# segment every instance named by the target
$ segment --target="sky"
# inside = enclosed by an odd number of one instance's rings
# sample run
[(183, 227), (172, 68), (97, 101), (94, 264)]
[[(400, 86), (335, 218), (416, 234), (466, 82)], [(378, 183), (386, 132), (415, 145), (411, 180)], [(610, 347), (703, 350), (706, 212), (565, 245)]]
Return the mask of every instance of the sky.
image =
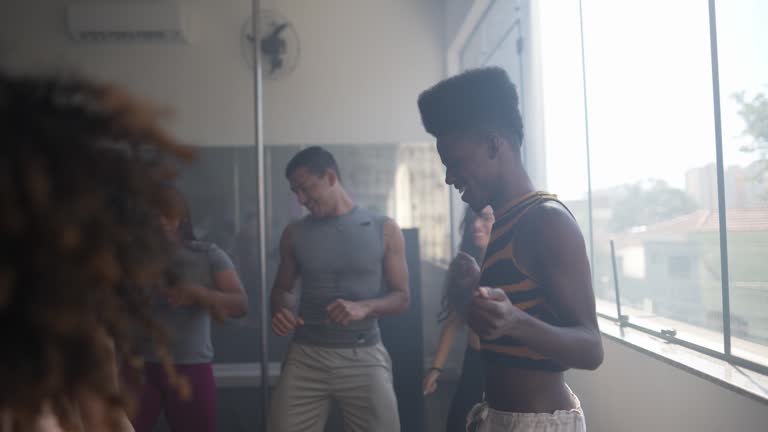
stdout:
[[(685, 188), (685, 171), (715, 162), (714, 118), (708, 13), (707, 2), (702, 0), (648, 0), (641, 2), (626, 0), (583, 0), (586, 80), (589, 121), (591, 168), (593, 189), (601, 189), (651, 178), (663, 179), (675, 187)], [(542, 87), (544, 91), (548, 189), (567, 199), (580, 199), (587, 191), (584, 108), (578, 0), (550, 0), (542, 3)], [(768, 29), (760, 23), (768, 21), (768, 2), (757, 0), (717, 1), (718, 46), (725, 164), (745, 166), (757, 156), (740, 152), (739, 147), (752, 141), (741, 132), (745, 129), (732, 94), (745, 90), (748, 96), (760, 91), (768, 93), (768, 43)]]

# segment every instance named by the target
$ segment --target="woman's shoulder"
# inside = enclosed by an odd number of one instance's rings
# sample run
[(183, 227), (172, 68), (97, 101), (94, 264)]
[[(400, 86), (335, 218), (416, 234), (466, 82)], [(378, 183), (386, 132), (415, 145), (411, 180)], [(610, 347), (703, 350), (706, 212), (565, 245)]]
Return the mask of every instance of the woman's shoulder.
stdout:
[(236, 268), (227, 252), (214, 243), (210, 242), (204, 242), (206, 245), (199, 245), (207, 255), (209, 261), (214, 272), (217, 272)]
[(214, 243), (206, 241), (200, 240), (189, 240), (184, 242), (184, 247), (189, 250), (193, 252), (204, 253), (210, 253), (216, 250), (221, 250)]
[(214, 272), (226, 270), (234, 268), (234, 265), (228, 254), (216, 244), (208, 241), (195, 240), (185, 242), (184, 246), (186, 250), (201, 258), (206, 259)]

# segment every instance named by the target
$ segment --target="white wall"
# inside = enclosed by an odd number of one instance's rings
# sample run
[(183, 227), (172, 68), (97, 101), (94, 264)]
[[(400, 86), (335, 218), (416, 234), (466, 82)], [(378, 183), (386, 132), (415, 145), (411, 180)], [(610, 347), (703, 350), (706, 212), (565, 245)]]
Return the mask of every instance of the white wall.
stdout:
[[(380, 143), (429, 139), (421, 127), (416, 101), (419, 92), (442, 78), (444, 11), (440, 0), (321, 0), (272, 0), (263, 2), (266, 7), (276, 8), (295, 25), (300, 39), (301, 55), (298, 67), (291, 76), (281, 81), (266, 81), (264, 103), (265, 143), (270, 144)], [(253, 98), (252, 73), (243, 60), (240, 39), (241, 29), (251, 10), (251, 0), (183, 0), (193, 14), (196, 39), (189, 45), (137, 44), (76, 44), (67, 37), (64, 15), (66, 0), (2, 0), (0, 19), (0, 64), (14, 71), (74, 71), (120, 83), (136, 92), (173, 109), (176, 115), (172, 126), (181, 138), (194, 144), (211, 145), (244, 145), (253, 143)]]
[(76, 44), (68, 37), (65, 20), (66, 0), (3, 0), (3, 12), (0, 16), (0, 44), (5, 50), (0, 59), (4, 66), (16, 71), (53, 72), (74, 72), (119, 83), (137, 93), (174, 110), (175, 118), (171, 125), (181, 138), (191, 143), (204, 145), (245, 144), (253, 142), (253, 91), (251, 74), (240, 54), (239, 36), (241, 26), (250, 13), (250, 0), (186, 1), (196, 19), (193, 24), (197, 38), (192, 44)]
[(272, 144), (341, 143), (373, 143), (429, 140), (421, 125), (416, 102), (419, 93), (443, 77), (443, 9), (441, 0), (325, 0), (319, 1), (297, 0), (277, 0), (277, 4), (282, 14), (293, 21), (300, 38), (302, 55), (299, 66), (292, 76), (282, 81), (265, 83), (265, 122), (266, 142)]
[(728, 431), (749, 432), (765, 432), (768, 428), (768, 406), (746, 397), (614, 341), (604, 337), (605, 363), (595, 372), (572, 371), (568, 375), (568, 382), (580, 398), (585, 411), (589, 432), (724, 432)]

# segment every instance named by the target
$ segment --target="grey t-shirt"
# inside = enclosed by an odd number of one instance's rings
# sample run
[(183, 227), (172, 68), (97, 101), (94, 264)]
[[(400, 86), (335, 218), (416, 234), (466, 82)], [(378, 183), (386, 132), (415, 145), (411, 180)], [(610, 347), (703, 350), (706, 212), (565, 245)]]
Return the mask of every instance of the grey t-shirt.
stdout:
[(333, 348), (344, 348), (375, 345), (380, 339), (378, 323), (375, 318), (352, 322), (346, 326), (328, 322), (327, 307), (337, 299), (360, 301), (378, 297), (385, 293), (385, 282), (383, 272), (383, 261), (385, 253), (383, 226), (387, 219), (362, 208), (356, 207), (346, 215), (322, 218), (307, 217), (296, 223), (293, 241), (294, 250), (301, 273), (301, 298), (298, 313), (306, 323), (295, 330), (294, 341), (305, 344)]
[[(163, 296), (158, 296), (153, 299), (153, 315), (168, 331), (170, 338), (169, 347), (174, 364), (187, 364), (207, 363), (212, 361), (214, 353), (210, 333), (210, 313), (200, 305), (176, 306), (169, 304)], [(197, 241), (190, 241), (183, 244), (176, 252), (171, 263), (171, 277), (180, 282), (188, 282), (202, 285), (210, 289), (215, 289), (213, 275), (219, 272), (235, 268), (225, 252), (212, 243)], [(146, 361), (156, 362), (160, 360), (152, 347), (147, 344), (144, 351)]]

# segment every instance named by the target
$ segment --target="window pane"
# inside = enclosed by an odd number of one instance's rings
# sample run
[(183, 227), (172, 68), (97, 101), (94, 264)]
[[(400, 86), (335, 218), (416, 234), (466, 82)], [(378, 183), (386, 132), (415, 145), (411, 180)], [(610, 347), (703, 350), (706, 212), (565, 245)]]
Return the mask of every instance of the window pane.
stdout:
[[(462, 51), (461, 56), (461, 63), (462, 69), (469, 69), (489, 65), (498, 65), (505, 67), (505, 63), (500, 63), (498, 59), (501, 55), (508, 60), (515, 58), (504, 53), (515, 46), (514, 42), (517, 40), (520, 28), (520, 8), (517, 0), (495, 0), (475, 29)], [(507, 39), (511, 39), (513, 43), (505, 47)]]
[[(541, 2), (542, 62), (542, 84), (544, 100), (546, 165), (546, 189), (554, 193), (570, 208), (577, 220), (584, 236), (589, 254), (590, 247), (587, 154), (584, 115), (584, 106), (578, 0), (564, 2)], [(611, 278), (604, 280), (595, 280), (594, 286), (598, 312), (616, 317), (615, 297)]]
[(718, 36), (724, 153), (728, 240), (732, 342), (733, 354), (768, 365), (768, 269), (764, 264), (768, 251), (768, 137), (768, 58), (764, 55), (768, 45), (768, 32), (762, 24), (768, 17), (768, 5), (758, 0), (735, 2), (717, 2)]
[[(722, 351), (720, 257), (717, 201), (705, 193), (714, 172), (715, 151), (708, 12), (706, 3), (699, 1), (648, 1), (640, 3), (588, 0), (583, 2), (593, 204), (594, 276), (598, 293), (610, 293), (619, 282), (622, 303), (632, 322), (641, 322), (656, 329), (676, 329), (679, 337)], [(614, 240), (618, 280), (614, 282), (610, 244)]]
[[(195, 233), (199, 239), (216, 245), (226, 253), (237, 267), (237, 272), (248, 295), (251, 312), (258, 309), (258, 269), (251, 266), (254, 261), (242, 252), (255, 248), (253, 220), (248, 216), (254, 212), (257, 200), (255, 148), (252, 137), (249, 145), (202, 143), (197, 147), (198, 159), (182, 169), (178, 184), (188, 200)], [(250, 313), (243, 318), (216, 323), (211, 329), (216, 363), (238, 363), (257, 362), (259, 358), (259, 344), (249, 342), (259, 340), (257, 313)]]
[[(448, 188), (443, 181), (443, 168), (433, 143), (425, 142), (390, 144), (332, 144), (323, 146), (337, 159), (346, 190), (357, 205), (393, 219), (404, 229), (418, 228), (421, 259), (423, 321), (425, 340), (425, 358), (431, 358), (440, 330), (437, 319), (439, 313), (444, 273), (451, 256)], [(270, 282), (274, 280), (279, 262), (279, 247), (280, 235), (288, 224), (302, 218), (307, 212), (298, 202), (284, 176), (284, 169), (291, 158), (304, 147), (293, 145), (268, 145), (265, 150), (267, 181), (267, 277)], [(290, 340), (272, 335), (270, 339), (271, 357), (274, 361), (280, 361)]]

